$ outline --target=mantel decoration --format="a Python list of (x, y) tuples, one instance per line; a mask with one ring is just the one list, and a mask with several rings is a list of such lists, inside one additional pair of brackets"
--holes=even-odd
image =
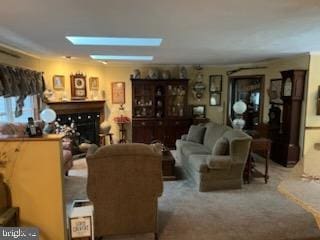
[(24, 101), (27, 96), (36, 95), (40, 96), (43, 101), (43, 93), (45, 90), (45, 84), (42, 72), (39, 72), (28, 69), (0, 64), (0, 96), (9, 97), (17, 97), (15, 115), (16, 118), (22, 115), (22, 110), (24, 105)]
[(125, 102), (125, 82), (113, 82), (111, 87), (112, 93), (112, 103), (115, 104), (124, 104)]
[(87, 97), (86, 82), (86, 75), (85, 75), (81, 73), (77, 73), (73, 75), (73, 74), (70, 75), (71, 85), (71, 96), (72, 100), (83, 100)]
[(65, 86), (65, 79), (63, 75), (54, 75), (53, 78), (53, 89), (56, 90), (64, 90)]
[(89, 80), (89, 88), (91, 91), (94, 90), (99, 90), (99, 78), (97, 77), (90, 77)]

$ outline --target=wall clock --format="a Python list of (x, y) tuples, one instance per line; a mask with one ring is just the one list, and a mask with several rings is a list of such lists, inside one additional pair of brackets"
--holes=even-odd
[(87, 95), (86, 86), (86, 76), (82, 74), (75, 74), (70, 76), (71, 82), (71, 98), (74, 100), (83, 100), (85, 99)]
[(290, 97), (292, 94), (292, 82), (291, 78), (287, 78), (284, 82), (283, 89), (283, 96), (286, 97)]

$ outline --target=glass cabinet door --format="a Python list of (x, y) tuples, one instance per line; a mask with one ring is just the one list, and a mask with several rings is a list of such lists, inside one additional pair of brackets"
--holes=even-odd
[(171, 84), (167, 85), (167, 116), (170, 117), (183, 117), (185, 114), (186, 107), (185, 105), (186, 101), (187, 93), (186, 85), (176, 84)]
[(140, 84), (138, 84), (134, 86), (134, 90), (133, 109), (133, 117), (154, 117), (154, 87), (150, 85)]

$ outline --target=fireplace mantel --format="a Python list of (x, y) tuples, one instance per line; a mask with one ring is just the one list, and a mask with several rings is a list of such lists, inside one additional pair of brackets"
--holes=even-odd
[(82, 113), (87, 112), (85, 113), (96, 112), (100, 112), (100, 122), (104, 121), (104, 108), (105, 100), (93, 100), (91, 101), (80, 101), (52, 102), (47, 102), (46, 104), (50, 106), (53, 110), (55, 110), (58, 115), (63, 114)]

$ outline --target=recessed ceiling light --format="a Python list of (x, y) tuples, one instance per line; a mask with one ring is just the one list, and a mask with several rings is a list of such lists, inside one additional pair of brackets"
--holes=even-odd
[(125, 60), (142, 61), (151, 61), (153, 60), (153, 56), (136, 56), (118, 55), (90, 55), (91, 58), (97, 60)]
[(77, 45), (97, 45), (118, 46), (160, 46), (162, 39), (160, 38), (139, 38), (117, 37), (95, 37), (75, 36), (66, 36), (66, 37), (72, 44)]

